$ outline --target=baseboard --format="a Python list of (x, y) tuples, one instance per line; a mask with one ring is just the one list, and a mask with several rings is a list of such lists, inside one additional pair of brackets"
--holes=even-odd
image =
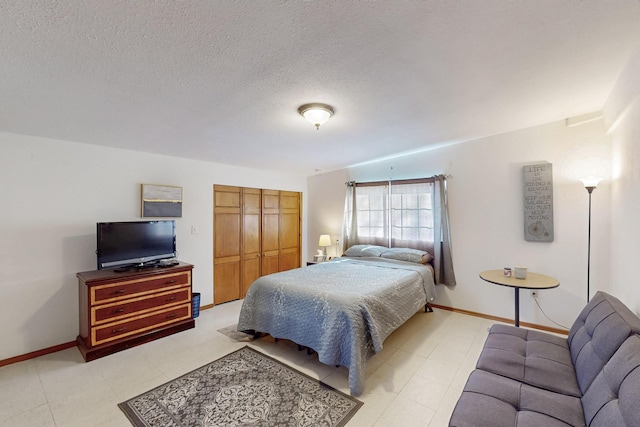
[[(509, 323), (513, 324), (515, 320), (508, 318), (504, 318), (485, 314), (471, 311), (444, 306), (436, 304), (431, 304), (432, 307), (463, 314), (497, 321), (505, 323)], [(520, 321), (520, 326), (564, 335), (568, 335), (569, 331), (564, 329), (555, 328), (531, 323), (525, 322)]]
[[(77, 346), (77, 341), (75, 340), (70, 342), (65, 343), (39, 350), (2, 360), (0, 360), (0, 367), (20, 362), (41, 356), (63, 350)], [(200, 310), (204, 310), (209, 309), (214, 307), (214, 304), (207, 305), (200, 306)]]
[(25, 354), (2, 360), (0, 360), (0, 367), (7, 365), (24, 361), (41, 356), (63, 350), (77, 346), (76, 345), (76, 340), (62, 344), (35, 351)]

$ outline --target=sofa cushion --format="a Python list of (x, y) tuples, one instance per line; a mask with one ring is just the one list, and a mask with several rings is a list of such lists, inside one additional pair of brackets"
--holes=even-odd
[(566, 339), (546, 333), (519, 328), (512, 326), (496, 324), (492, 326), (477, 364), (477, 368), (503, 376), (538, 387), (580, 398), (582, 394), (577, 382), (568, 345)]
[(455, 427), (526, 427), (585, 426), (582, 406), (579, 398), (556, 393), (530, 386), (508, 378), (480, 370), (475, 370), (470, 375), (463, 392), (453, 412), (449, 425)]
[(599, 290), (584, 308), (574, 323), (569, 333), (568, 342), (580, 389), (584, 394), (605, 364), (628, 337), (635, 334), (640, 334), (640, 319), (616, 298)]
[(626, 426), (637, 426), (640, 421), (640, 398), (638, 394), (640, 390), (640, 337), (633, 336), (628, 338), (606, 364), (602, 370), (594, 380), (582, 399), (582, 403), (587, 421), (591, 427)]

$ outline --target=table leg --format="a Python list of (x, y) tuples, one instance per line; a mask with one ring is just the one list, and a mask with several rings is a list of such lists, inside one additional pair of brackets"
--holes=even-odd
[(519, 327), (519, 288), (517, 287), (515, 287), (515, 326), (518, 327)]

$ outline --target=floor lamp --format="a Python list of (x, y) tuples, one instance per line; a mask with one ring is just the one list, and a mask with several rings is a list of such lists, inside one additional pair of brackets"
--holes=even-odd
[(588, 226), (588, 245), (587, 268), (587, 303), (590, 299), (590, 252), (591, 230), (591, 196), (593, 191), (597, 186), (601, 178), (590, 177), (581, 179), (589, 195), (589, 203)]

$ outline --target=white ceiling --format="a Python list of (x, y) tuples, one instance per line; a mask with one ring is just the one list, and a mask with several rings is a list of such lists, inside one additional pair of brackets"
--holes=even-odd
[[(0, 0), (0, 130), (10, 132), (171, 155), (248, 167), (311, 174), (436, 145), (509, 131), (599, 110), (632, 50), (640, 43), (640, 1), (558, 0), (305, 1), (205, 0), (194, 1), (144, 0)], [(335, 106), (336, 114), (318, 131), (297, 114), (299, 104), (321, 101)]]

